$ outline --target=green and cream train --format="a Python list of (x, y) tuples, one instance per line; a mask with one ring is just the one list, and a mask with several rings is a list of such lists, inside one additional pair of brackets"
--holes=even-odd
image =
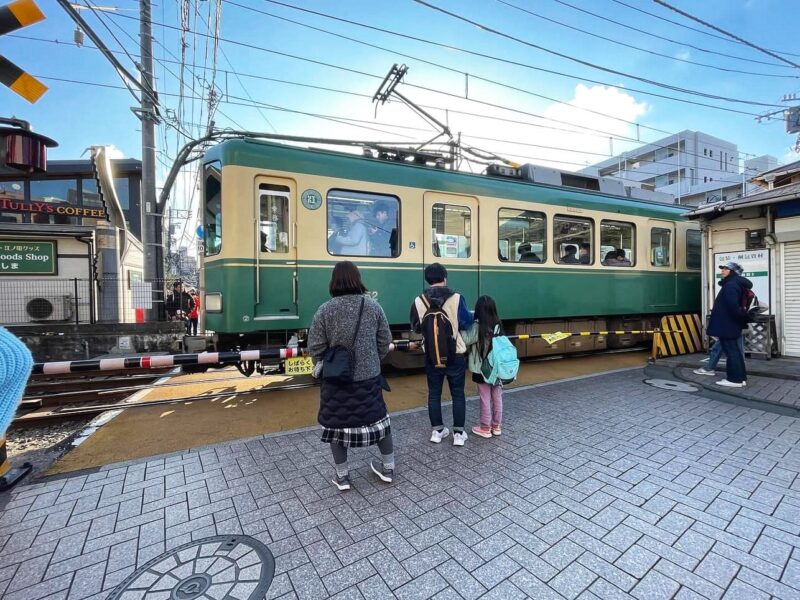
[[(204, 249), (202, 276), (206, 330), (214, 332), (217, 350), (254, 349), (283, 346), (295, 337), (302, 343), (317, 307), (329, 298), (328, 286), (332, 265), (343, 259), (358, 264), (366, 286), (384, 308), (396, 339), (409, 337), (409, 310), (414, 297), (424, 289), (423, 267), (436, 261), (446, 265), (449, 285), (464, 294), (470, 307), (480, 294), (494, 296), (508, 333), (568, 331), (641, 330), (654, 326), (662, 315), (698, 311), (700, 306), (701, 237), (697, 226), (684, 219), (682, 207), (632, 197), (647, 194), (611, 181), (533, 167), (490, 167), (484, 176), (420, 164), (236, 138), (210, 148), (204, 158)], [(548, 345), (541, 338), (517, 343), (521, 357), (632, 346), (644, 340), (640, 333), (620, 336), (574, 337)], [(394, 363), (419, 364), (413, 356), (396, 354)]]

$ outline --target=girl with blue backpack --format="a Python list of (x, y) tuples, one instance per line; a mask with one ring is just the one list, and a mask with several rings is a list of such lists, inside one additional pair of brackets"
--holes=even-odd
[(472, 380), (476, 383), (480, 397), (480, 424), (472, 428), (473, 434), (486, 438), (502, 435), (502, 385), (513, 381), (516, 377), (519, 365), (515, 347), (503, 334), (502, 323), (498, 315), (495, 301), (489, 296), (485, 295), (478, 298), (474, 310), (474, 324), (467, 330), (460, 333), (468, 349), (468, 367), (472, 374)]

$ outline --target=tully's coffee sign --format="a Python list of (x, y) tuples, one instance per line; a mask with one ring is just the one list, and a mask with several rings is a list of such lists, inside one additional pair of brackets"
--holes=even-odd
[(45, 202), (38, 202), (36, 201), (26, 202), (0, 196), (0, 211), (9, 212), (54, 215), (61, 215), (71, 217), (82, 217), (106, 219), (107, 215), (104, 208), (79, 207), (67, 203)]
[(57, 275), (57, 260), (56, 241), (41, 241), (6, 239), (0, 239), (0, 275)]

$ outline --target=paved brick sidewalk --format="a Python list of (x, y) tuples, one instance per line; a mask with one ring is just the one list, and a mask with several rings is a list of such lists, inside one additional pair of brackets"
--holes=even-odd
[[(504, 436), (488, 441), (471, 436), (465, 448), (429, 444), (426, 413), (418, 412), (394, 417), (399, 476), (391, 487), (378, 482), (365, 465), (369, 451), (353, 451), (354, 490), (341, 494), (332, 489), (329, 452), (313, 431), (227, 444), (16, 489), (0, 514), (0, 595), (9, 600), (104, 598), (136, 565), (187, 541), (219, 534), (245, 533), (265, 542), (276, 556), (276, 576), (268, 598), (559, 598), (785, 598), (800, 598), (800, 423), (798, 419), (645, 386), (639, 370), (556, 384), (506, 395)], [(476, 403), (469, 403), (468, 420), (475, 421)]]
[(683, 379), (701, 384), (717, 391), (733, 394), (739, 397), (752, 400), (763, 401), (800, 409), (800, 381), (782, 378), (778, 375), (767, 377), (748, 374), (746, 388), (724, 388), (720, 386), (716, 386), (715, 382), (725, 378), (725, 370), (718, 368), (716, 377), (696, 375), (691, 368), (680, 368), (680, 375)]

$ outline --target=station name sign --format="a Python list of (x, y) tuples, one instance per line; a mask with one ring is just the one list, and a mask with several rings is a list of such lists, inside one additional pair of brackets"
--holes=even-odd
[(105, 208), (99, 208), (81, 207), (62, 202), (33, 202), (16, 201), (9, 198), (0, 197), (0, 211), (9, 212), (54, 215), (60, 215), (72, 217), (82, 217), (104, 219), (108, 218)]

